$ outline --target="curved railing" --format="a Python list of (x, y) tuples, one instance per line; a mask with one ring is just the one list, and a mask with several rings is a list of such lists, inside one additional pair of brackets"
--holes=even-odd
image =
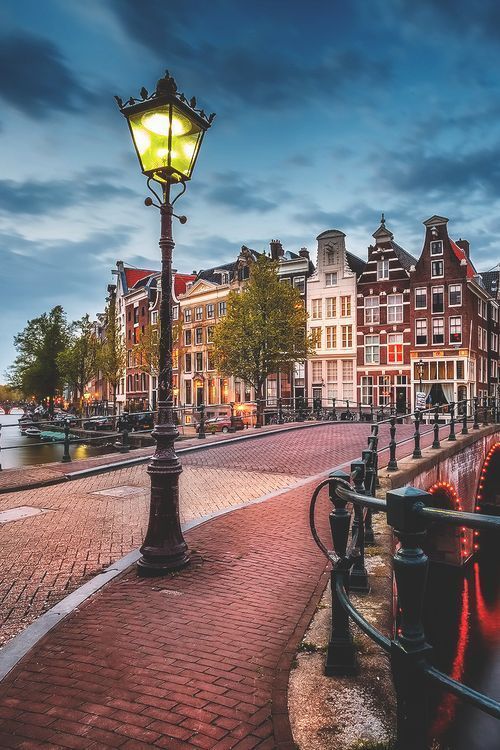
[[(402, 750), (425, 750), (428, 746), (427, 681), (434, 682), (489, 715), (500, 720), (500, 703), (463, 684), (437, 669), (430, 662), (432, 647), (427, 643), (422, 622), (422, 612), (427, 577), (428, 559), (421, 546), (430, 525), (438, 524), (489, 530), (500, 535), (500, 517), (430, 507), (432, 502), (431, 494), (412, 487), (405, 487), (388, 492), (385, 500), (374, 497), (377, 474), (378, 425), (374, 425), (375, 431), (369, 438), (369, 450), (363, 451), (362, 460), (351, 463), (351, 475), (336, 470), (316, 488), (311, 499), (309, 516), (312, 536), (320, 550), (331, 563), (332, 624), (325, 667), (326, 675), (349, 675), (357, 672), (356, 654), (350, 628), (350, 619), (370, 638), (389, 654), (397, 699), (397, 749)], [(388, 522), (400, 544), (393, 558), (393, 567), (398, 599), (398, 626), (393, 637), (388, 638), (367, 621), (349, 598), (350, 591), (369, 592), (369, 583), (364, 561), (364, 545), (374, 538), (371, 523), (371, 511), (385, 512)], [(333, 509), (328, 516), (334, 550), (329, 550), (318, 533), (315, 521), (316, 504), (320, 491), (327, 486)], [(395, 426), (391, 417), (391, 457), (395, 462)], [(448, 439), (455, 434), (451, 424)], [(479, 424), (476, 413), (474, 425)]]

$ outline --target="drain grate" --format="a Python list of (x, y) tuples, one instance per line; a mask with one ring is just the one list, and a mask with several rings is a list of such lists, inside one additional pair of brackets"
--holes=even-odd
[(92, 492), (91, 494), (118, 497), (124, 497), (133, 495), (142, 494), (146, 491), (145, 488), (134, 486), (129, 486), (125, 485), (123, 486), (119, 486), (112, 488)]
[(19, 520), (33, 516), (49, 512), (49, 509), (42, 509), (30, 506), (18, 506), (20, 507), (13, 508), (0, 512), (0, 524), (6, 523)]

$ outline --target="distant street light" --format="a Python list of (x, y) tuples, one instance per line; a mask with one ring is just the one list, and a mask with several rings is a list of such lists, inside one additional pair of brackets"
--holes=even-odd
[[(130, 98), (125, 104), (119, 97), (115, 97), (121, 112), (126, 117), (142, 171), (148, 177), (147, 184), (158, 202), (148, 197), (144, 203), (160, 209), (161, 229), (159, 244), (161, 251), (161, 283), (158, 392), (158, 422), (152, 434), (156, 440), (156, 449), (147, 470), (151, 478), (150, 516), (145, 540), (141, 548), (142, 556), (138, 563), (138, 574), (145, 576), (158, 576), (183, 567), (189, 562), (189, 552), (181, 530), (179, 515), (179, 476), (182, 469), (173, 445), (178, 433), (174, 421), (173, 404), (172, 349), (172, 258), (174, 243), (172, 236), (172, 217), (176, 216), (183, 225), (187, 220), (185, 216), (178, 216), (173, 213), (173, 204), (185, 191), (187, 181), (191, 178), (204, 134), (211, 124), (215, 115), (206, 116), (203, 110), (196, 109), (196, 101), (193, 97), (189, 102), (177, 89), (175, 81), (167, 72), (150, 96), (144, 87), (140, 93), (141, 99)], [(177, 184), (183, 187), (171, 202), (171, 188)], [(161, 185), (161, 197), (151, 186), (152, 179)]]

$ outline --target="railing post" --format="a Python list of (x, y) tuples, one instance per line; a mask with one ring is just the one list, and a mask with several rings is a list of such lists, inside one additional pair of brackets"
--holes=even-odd
[(374, 413), (373, 402), (371, 399), (370, 404), (370, 422), (373, 423), (374, 421)]
[(488, 426), (489, 422), (488, 421), (488, 402), (486, 397), (483, 397), (483, 426)]
[(69, 450), (70, 441), (69, 437), (70, 427), (70, 420), (66, 418), (64, 426), (64, 450), (62, 458), (62, 462), (71, 462), (71, 458)]
[[(364, 520), (364, 507), (358, 503), (354, 503), (354, 518), (352, 526), (352, 535), (355, 545), (353, 553), (357, 552), (350, 574), (349, 580), (350, 590), (362, 593), (369, 593), (368, 577), (365, 565)], [(364, 482), (365, 476), (365, 465), (364, 461), (351, 462), (351, 471), (353, 478), (354, 488), (357, 493), (362, 495), (366, 494)]]
[(474, 415), (473, 429), (476, 430), (480, 429), (480, 427), (478, 419), (478, 398), (476, 395), (473, 400), (473, 408), (474, 412), (473, 417)]
[(350, 488), (349, 477), (345, 472), (335, 471), (330, 474), (329, 491), (330, 499), (336, 509), (329, 514), (329, 519), (334, 550), (337, 556), (337, 560), (333, 565), (331, 573), (331, 585), (332, 607), (331, 630), (324, 673), (328, 676), (337, 675), (351, 675), (357, 672), (356, 656), (352, 636), (350, 632), (348, 613), (343, 607), (337, 595), (336, 586), (337, 580), (341, 582), (348, 593), (349, 590), (349, 571), (350, 563), (346, 556), (350, 522), (350, 514), (346, 509), (347, 503), (336, 494), (336, 483), (341, 482)]
[(332, 421), (337, 421), (336, 404), (336, 398), (332, 398)]
[[(370, 449), (362, 451), (362, 459), (365, 465), (365, 484), (366, 492), (373, 497), (375, 494), (375, 480), (374, 459), (376, 455), (373, 450)], [(365, 546), (374, 545), (375, 541), (372, 523), (372, 508), (367, 508), (365, 513), (364, 522), (364, 538)]]
[(206, 439), (205, 426), (205, 407), (203, 403), (199, 407), (200, 420), (199, 423), (198, 436), (197, 434), (198, 439)]
[(462, 403), (463, 405), (462, 423), (462, 427), (461, 434), (464, 435), (468, 434), (467, 415), (467, 408), (468, 404), (467, 399), (464, 399)]
[(379, 427), (376, 423), (372, 425), (370, 437), (369, 435), (368, 440), (368, 445), (369, 449), (373, 452), (373, 469), (374, 473), (373, 488), (372, 495), (375, 495), (375, 489), (380, 487), (380, 484), (378, 476), (378, 435)]
[(363, 415), (362, 409), (362, 405), (360, 401), (358, 405), (359, 413), (359, 420), (361, 423), (362, 419), (362, 415)]
[(278, 415), (277, 413), (278, 420), (278, 424), (282, 424), (284, 423), (283, 414), (283, 404), (281, 396), (277, 401), (277, 405)]
[(436, 405), (434, 412), (434, 421), (433, 425), (434, 437), (433, 442), (431, 447), (433, 448), (440, 449), (439, 421), (439, 405)]
[(349, 399), (346, 399), (346, 420), (350, 421), (351, 416), (352, 416), (350, 411), (349, 404)]
[(448, 441), (456, 441), (455, 426), (455, 402), (450, 402), (450, 431)]
[(416, 459), (422, 457), (422, 454), (420, 446), (420, 430), (421, 412), (417, 410), (414, 413), (415, 421), (414, 444), (414, 448), (412, 458)]
[(396, 458), (396, 442), (395, 438), (396, 432), (396, 417), (392, 416), (390, 422), (390, 431), (389, 454), (390, 454), (389, 461), (387, 467), (388, 471), (398, 471), (398, 466)]
[(396, 584), (399, 615), (395, 639), (391, 642), (391, 663), (397, 699), (397, 732), (396, 747), (400, 750), (423, 750), (427, 748), (428, 719), (427, 688), (425, 675), (419, 665), (430, 657), (431, 648), (426, 642), (422, 622), (422, 614), (428, 567), (428, 559), (420, 546), (425, 533), (425, 524), (414, 512), (415, 503), (429, 504), (430, 494), (412, 487), (404, 487), (387, 493), (387, 522), (393, 529), (400, 542), (400, 546), (392, 559)]

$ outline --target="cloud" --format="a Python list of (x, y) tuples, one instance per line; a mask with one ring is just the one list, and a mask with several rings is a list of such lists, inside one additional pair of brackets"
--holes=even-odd
[(88, 92), (69, 69), (58, 49), (51, 41), (24, 31), (19, 31), (0, 36), (0, 97), (29, 117), (37, 120), (49, 118), (55, 110), (71, 112), (79, 110)]
[(283, 202), (291, 197), (290, 193), (283, 189), (272, 188), (272, 198), (269, 194), (270, 187), (267, 182), (259, 180), (249, 181), (244, 179), (236, 172), (229, 171), (216, 174), (210, 184), (199, 188), (209, 202), (239, 209), (243, 211), (255, 211), (267, 213), (278, 208)]
[(478, 33), (487, 38), (496, 39), (500, 38), (500, 8), (497, 0), (483, 0), (475, 5), (472, 11), (470, 0), (420, 0), (416, 2), (412, 0), (392, 0), (393, 12), (408, 22), (419, 20), (419, 33), (421, 33), (421, 23), (425, 22), (434, 31), (442, 29), (443, 35), (449, 36), (450, 30), (458, 31), (463, 35), (473, 32)]

